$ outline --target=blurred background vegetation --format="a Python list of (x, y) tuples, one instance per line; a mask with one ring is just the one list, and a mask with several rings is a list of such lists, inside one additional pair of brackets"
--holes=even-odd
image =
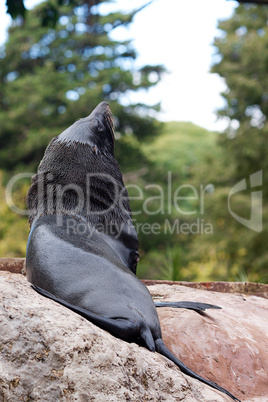
[[(228, 209), (228, 195), (231, 188), (241, 180), (260, 170), (265, 184), (268, 160), (268, 76), (268, 11), (267, 6), (253, 5), (239, 5), (230, 19), (218, 22), (222, 34), (213, 42), (219, 54), (211, 70), (225, 79), (228, 88), (223, 95), (226, 105), (217, 113), (230, 119), (229, 128), (224, 133), (210, 132), (191, 123), (174, 122), (160, 123), (155, 116), (161, 105), (150, 106), (140, 103), (123, 106), (119, 99), (128, 91), (137, 91), (142, 88), (147, 89), (158, 83), (166, 69), (162, 65), (148, 65), (138, 69), (134, 67), (136, 52), (130, 41), (113, 41), (108, 35), (117, 26), (130, 24), (139, 9), (127, 15), (119, 12), (101, 16), (98, 11), (98, 1), (68, 0), (46, 1), (26, 13), (22, 2), (8, 0), (8, 12), (14, 17), (7, 42), (0, 49), (0, 166), (1, 183), (0, 208), (0, 257), (24, 257), (29, 232), (27, 217), (13, 213), (6, 203), (5, 188), (11, 177), (21, 172), (35, 172), (49, 141), (80, 117), (86, 116), (102, 100), (108, 101), (116, 119), (117, 134), (116, 155), (129, 190), (134, 221), (139, 235), (141, 260), (137, 274), (144, 278), (196, 281), (219, 280), (268, 282), (268, 250), (267, 205), (263, 201), (263, 230), (259, 233), (243, 226), (232, 217)], [(251, 203), (250, 190), (244, 190), (232, 200), (232, 210), (244, 218), (250, 219)], [(25, 197), (30, 180), (24, 180), (14, 189), (13, 198), (17, 206), (25, 210)], [(179, 194), (186, 197), (180, 201), (180, 210), (168, 204), (168, 192), (174, 193), (179, 186), (185, 186)], [(166, 228), (167, 219), (171, 228), (179, 219), (179, 225), (193, 225), (190, 233), (177, 232)], [(145, 223), (160, 225), (160, 231), (155, 235), (143, 229)], [(136, 185), (143, 189), (144, 199), (138, 199)], [(267, 197), (267, 187), (263, 185), (263, 200)], [(159, 188), (163, 189), (164, 197), (161, 205)], [(189, 184), (196, 189), (198, 195), (194, 197)], [(146, 214), (146, 208), (153, 213)], [(173, 183), (168, 184), (170, 176)]]

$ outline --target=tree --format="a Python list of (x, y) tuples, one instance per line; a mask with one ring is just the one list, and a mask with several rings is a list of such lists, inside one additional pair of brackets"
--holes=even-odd
[[(266, 180), (268, 165), (267, 159), (268, 145), (268, 79), (267, 75), (268, 61), (268, 29), (267, 25), (268, 13), (268, 8), (264, 6), (248, 5), (241, 5), (236, 8), (233, 17), (218, 24), (222, 32), (214, 43), (218, 51), (217, 61), (211, 70), (224, 78), (228, 89), (222, 94), (225, 100), (225, 105), (219, 112), (219, 116), (227, 117), (230, 122), (229, 127), (221, 137), (220, 144), (225, 151), (225, 157), (222, 163), (223, 176), (215, 177), (215, 181), (219, 183), (220, 190), (224, 197), (225, 209), (222, 202), (218, 197), (217, 210), (214, 219), (221, 218), (222, 228), (226, 236), (222, 251), (228, 257), (230, 272), (235, 265), (238, 272), (243, 272), (252, 280), (268, 280), (267, 273), (268, 254), (266, 245), (268, 238), (267, 216), (268, 212), (265, 203), (263, 209), (263, 216), (264, 226), (261, 232), (257, 233), (243, 226), (232, 218), (227, 208), (228, 189), (241, 180), (246, 179), (249, 190), (239, 192), (232, 206), (238, 215), (249, 218), (252, 206), (251, 191), (261, 190), (265, 199), (268, 194), (268, 188), (264, 186), (250, 189), (249, 176), (259, 171), (263, 172), (263, 180)], [(225, 171), (229, 166), (233, 167), (227, 176)]]
[(162, 66), (145, 66), (137, 70), (134, 66), (136, 53), (130, 41), (112, 41), (108, 34), (117, 26), (131, 23), (138, 9), (130, 14), (115, 13), (103, 16), (98, 13), (98, 8), (86, 3), (75, 7), (69, 2), (58, 7), (60, 17), (58, 25), (54, 28), (40, 27), (38, 17), (45, 4), (40, 5), (28, 13), (26, 20), (22, 26), (19, 19), (15, 20), (9, 31), (9, 39), (0, 54), (1, 60), (0, 85), (0, 117), (1, 133), (0, 168), (10, 171), (19, 170), (26, 167), (35, 168), (42, 156), (45, 148), (51, 138), (59, 133), (79, 117), (86, 116), (102, 99), (112, 103), (112, 108), (117, 118), (117, 129), (121, 134), (135, 132), (136, 137), (143, 137), (147, 134), (153, 135), (157, 129), (157, 122), (147, 114), (150, 107), (143, 104), (136, 104), (123, 107), (120, 102), (121, 96), (140, 89), (146, 89), (158, 82), (164, 69)]
[[(65, 4), (64, 0), (50, 0), (43, 4), (40, 9), (38, 17), (43, 27), (54, 27), (58, 21), (60, 17), (60, 7)], [(27, 15), (27, 10), (24, 3), (24, 0), (6, 0), (7, 12), (14, 20), (18, 17), (24, 19)], [(98, 5), (102, 0), (69, 0), (68, 3), (74, 7), (76, 7), (83, 4), (87, 4), (89, 8), (95, 5)]]
[(227, 137), (223, 137), (224, 145), (230, 149), (230, 156), (236, 160), (236, 169), (237, 173), (234, 180), (241, 176), (241, 172), (247, 176), (260, 169), (267, 171), (268, 164), (266, 155), (267, 151), (268, 121), (268, 80), (267, 76), (268, 58), (268, 30), (266, 22), (268, 17), (268, 8), (260, 6), (239, 6), (235, 11), (235, 15), (230, 19), (219, 23), (219, 28), (225, 33), (218, 38), (214, 42), (221, 60), (213, 66), (212, 71), (217, 73), (225, 79), (228, 89), (222, 94), (226, 102), (224, 107), (219, 112), (219, 116), (227, 116), (230, 121)]
[[(135, 65), (136, 52), (130, 41), (112, 41), (108, 34), (121, 24), (129, 25), (139, 10), (135, 10), (129, 14), (115, 13), (101, 16), (93, 2), (76, 2), (74, 7), (72, 1), (66, 1), (58, 7), (59, 17), (58, 23), (53, 27), (41, 26), (39, 17), (48, 2), (41, 4), (28, 13), (24, 22), (19, 18), (15, 19), (9, 30), (8, 42), (0, 50), (0, 170), (0, 180), (4, 176), (4, 183), (12, 173), (21, 171), (34, 172), (50, 140), (79, 118), (88, 115), (101, 100), (108, 101), (116, 118), (117, 133), (122, 135), (116, 146), (117, 156), (124, 172), (134, 170), (138, 161), (142, 164), (148, 164), (147, 159), (141, 150), (140, 141), (158, 133), (160, 124), (148, 113), (159, 106), (152, 107), (141, 103), (123, 107), (121, 101), (122, 96), (127, 97), (129, 92), (149, 88), (158, 82), (164, 70), (163, 66), (145, 66), (136, 70)], [(17, 216), (9, 210), (4, 199), (4, 190), (1, 186), (0, 214), (1, 218), (0, 236), (3, 240), (0, 251), (2, 256), (21, 256), (25, 248), (28, 234), (27, 217)], [(28, 183), (21, 183), (14, 196), (19, 207), (25, 209), (25, 194)]]
[[(54, 27), (57, 22), (59, 18), (59, 7), (63, 4), (63, 0), (51, 0), (45, 4), (42, 8), (42, 12), (40, 14), (41, 26), (50, 26)], [(7, 13), (9, 13), (13, 19), (17, 18), (18, 16), (22, 18), (26, 17), (27, 10), (24, 3), (24, 0), (6, 0), (7, 9)], [(68, 0), (73, 6), (77, 6), (82, 3), (85, 3), (91, 6), (99, 4), (102, 0), (81, 0), (83, 1), (75, 0)], [(268, 4), (268, 0), (236, 0), (240, 3)]]

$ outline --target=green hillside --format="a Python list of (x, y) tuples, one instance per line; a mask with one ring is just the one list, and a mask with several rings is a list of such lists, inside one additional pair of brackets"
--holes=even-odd
[[(219, 171), (222, 177), (222, 150), (218, 144), (219, 133), (212, 132), (188, 122), (173, 122), (163, 123), (161, 134), (156, 137), (150, 142), (146, 141), (141, 144), (141, 150), (145, 158), (149, 163), (145, 164), (141, 161), (136, 161), (136, 171), (146, 166), (149, 171), (141, 177), (133, 175), (130, 180), (126, 180), (127, 184), (136, 184), (141, 188), (145, 200), (155, 197), (155, 202), (151, 201), (146, 207), (156, 211), (160, 208), (160, 197), (163, 193), (164, 203), (163, 211), (156, 214), (148, 214), (143, 206), (147, 202), (131, 201), (133, 211), (142, 210), (141, 214), (134, 216), (138, 224), (150, 225), (152, 228), (154, 224), (162, 226), (159, 234), (139, 232), (141, 260), (138, 273), (140, 277), (173, 279), (180, 280), (190, 280), (199, 277), (197, 264), (193, 269), (189, 269), (192, 252), (191, 246), (196, 236), (189, 234), (179, 234), (166, 229), (165, 225), (168, 220), (172, 226), (178, 219), (181, 224), (190, 224), (205, 217), (200, 212), (200, 187), (213, 182), (215, 170)], [(177, 189), (181, 186), (180, 195), (189, 197), (179, 201), (181, 209), (185, 213), (179, 213), (174, 204), (168, 200), (168, 172), (171, 172), (171, 195), (172, 199)], [(198, 194), (198, 199), (191, 199), (193, 192), (192, 185)], [(129, 190), (130, 194), (135, 196), (136, 193)], [(187, 213), (195, 210), (198, 211), (193, 214)], [(205, 194), (206, 198), (211, 196)]]
[(164, 124), (161, 135), (156, 138), (151, 144), (143, 144), (143, 148), (144, 152), (149, 159), (157, 164), (161, 165), (164, 170), (177, 171), (178, 168), (184, 168), (183, 171), (186, 172), (190, 165), (202, 162), (207, 155), (220, 153), (220, 150), (216, 143), (219, 133), (212, 132), (188, 122), (179, 122), (173, 121)]

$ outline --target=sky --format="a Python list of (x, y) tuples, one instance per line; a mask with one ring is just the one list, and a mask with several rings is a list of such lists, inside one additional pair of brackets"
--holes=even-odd
[[(148, 91), (141, 91), (130, 96), (125, 102), (130, 101), (144, 102), (152, 105), (161, 102), (162, 112), (157, 116), (161, 121), (189, 121), (207, 129), (221, 131), (228, 125), (226, 120), (217, 121), (216, 110), (223, 106), (223, 100), (220, 95), (226, 88), (223, 80), (216, 74), (211, 74), (210, 69), (215, 59), (216, 50), (212, 45), (214, 37), (220, 35), (217, 25), (219, 19), (229, 18), (238, 4), (236, 1), (220, 0), (155, 0), (136, 15), (133, 23), (127, 28), (117, 28), (113, 33), (113, 39), (132, 39), (134, 47), (138, 53), (138, 57), (136, 61), (137, 66), (149, 64), (163, 64), (168, 71), (158, 85)], [(107, 5), (103, 4), (101, 9), (104, 13), (115, 10), (130, 11), (148, 2), (144, 0), (117, 0), (113, 4)], [(6, 14), (6, 5), (1, 1), (0, 6), (1, 23), (0, 28), (0, 45), (5, 41), (7, 28), (11, 21), (10, 17)], [(26, 7), (31, 8), (41, 0), (25, 0)]]

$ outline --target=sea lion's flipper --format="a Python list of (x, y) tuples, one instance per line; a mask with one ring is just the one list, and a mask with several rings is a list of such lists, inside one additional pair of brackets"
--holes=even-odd
[(221, 309), (221, 307), (214, 305), (203, 303), (197, 302), (182, 301), (178, 302), (154, 302), (156, 307), (165, 307), (180, 308), (191, 309), (197, 311), (203, 311), (207, 309)]
[[(33, 289), (43, 296), (48, 298), (66, 307), (85, 318), (94, 324), (105, 330), (109, 332), (113, 335), (121, 339), (128, 341), (131, 337), (133, 333), (140, 331), (140, 328), (137, 328), (134, 322), (125, 318), (118, 317), (112, 318), (105, 317), (92, 313), (89, 311), (80, 307), (71, 304), (67, 302), (62, 299), (56, 297), (49, 292), (35, 285), (31, 285)], [(147, 341), (143, 338), (145, 342), (147, 347)], [(151, 348), (148, 346), (149, 350)], [(152, 348), (155, 349), (155, 347)]]
[(189, 368), (182, 362), (169, 351), (161, 338), (160, 338), (155, 341), (156, 351), (168, 358), (168, 359), (172, 361), (179, 367), (182, 372), (208, 385), (215, 389), (216, 389), (226, 394), (234, 400), (240, 402), (242, 402), (240, 400), (233, 395), (228, 391), (220, 386), (214, 382), (206, 379), (200, 376), (194, 372)]
[(146, 346), (151, 352), (155, 352), (155, 342), (153, 338), (152, 333), (149, 327), (148, 326), (144, 326), (141, 330), (141, 337), (143, 340)]

